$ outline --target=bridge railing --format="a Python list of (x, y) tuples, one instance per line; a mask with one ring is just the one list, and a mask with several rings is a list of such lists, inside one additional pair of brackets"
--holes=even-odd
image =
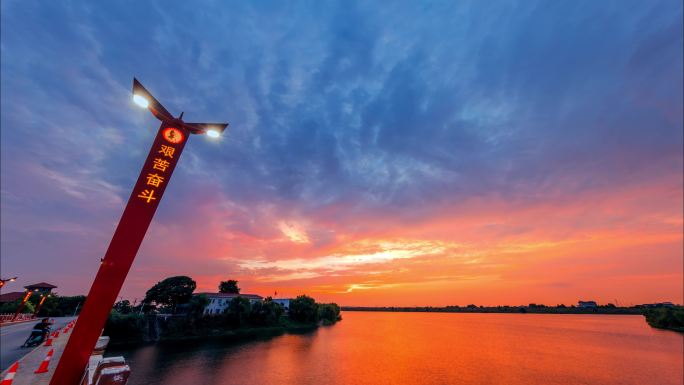
[[(35, 319), (36, 317), (31, 313), (19, 313), (14, 321), (21, 321)], [(14, 317), (14, 313), (6, 313), (4, 314), (0, 314), (0, 323), (4, 323), (12, 321)]]

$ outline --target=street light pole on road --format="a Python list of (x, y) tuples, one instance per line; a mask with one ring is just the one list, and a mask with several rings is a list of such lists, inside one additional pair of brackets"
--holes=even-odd
[(228, 125), (227, 123), (187, 123), (182, 120), (183, 113), (175, 119), (135, 78), (133, 84), (133, 101), (140, 106), (147, 109), (162, 122), (150, 151), (92, 285), (71, 336), (60, 359), (50, 383), (52, 385), (77, 385), (81, 379), (91, 354), (136, 255), (142, 241), (190, 134), (204, 134), (212, 138), (219, 137)]

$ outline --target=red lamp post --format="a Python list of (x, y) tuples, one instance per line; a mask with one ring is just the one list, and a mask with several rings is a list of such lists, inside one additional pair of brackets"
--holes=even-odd
[(33, 293), (33, 291), (29, 290), (28, 289), (20, 304), (17, 308), (13, 317), (12, 320), (13, 321), (16, 319), (25, 306), (25, 305)]
[(36, 307), (35, 311), (34, 312), (34, 316), (37, 316), (43, 305), (45, 301), (50, 294), (41, 294), (41, 299)]
[(76, 385), (80, 381), (94, 347), (131, 266), (190, 134), (205, 134), (210, 137), (218, 138), (228, 125), (227, 123), (187, 123), (182, 120), (183, 112), (178, 118), (174, 118), (135, 78), (133, 84), (133, 102), (144, 108), (148, 108), (161, 124), (144, 165), (92, 285), (80, 315), (51, 380), (50, 385)]

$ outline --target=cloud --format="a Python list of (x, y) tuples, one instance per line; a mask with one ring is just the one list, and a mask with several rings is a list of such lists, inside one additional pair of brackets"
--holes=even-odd
[[(228, 121), (232, 124), (221, 142), (191, 138), (123, 292), (139, 293), (168, 274), (194, 274), (204, 288), (213, 288), (212, 280), (233, 275), (263, 290), (293, 280), (303, 292), (309, 288), (374, 302), (387, 293), (410, 291), (431, 298), (436, 291), (488, 296), (527, 292), (533, 284), (513, 278), (523, 268), (551, 270), (556, 262), (563, 266), (568, 250), (579, 250), (590, 257), (577, 259), (578, 268), (617, 258), (586, 246), (606, 247), (618, 255), (638, 243), (642, 254), (622, 275), (637, 275), (654, 252), (662, 253), (658, 266), (676, 270), (671, 249), (662, 246), (681, 239), (682, 151), (682, 5), (676, 2), (600, 2), (453, 3), (421, 3), (268, 4), (171, 3), (61, 4), (2, 2), (2, 236), (3, 269), (26, 277), (34, 276), (31, 267), (57, 255), (67, 259), (54, 272), (65, 273), (102, 256), (158, 122), (130, 104), (130, 79), (136, 75), (171, 111), (196, 121)], [(569, 279), (551, 276), (535, 282), (557, 288), (557, 295), (571, 296), (572, 286), (552, 285)], [(647, 296), (682, 296), (649, 280)], [(90, 282), (83, 277), (66, 286), (64, 291), (83, 292)], [(666, 280), (670, 286), (681, 285), (681, 275)]]

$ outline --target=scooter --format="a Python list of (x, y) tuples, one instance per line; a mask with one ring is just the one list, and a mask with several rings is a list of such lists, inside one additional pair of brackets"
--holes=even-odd
[(50, 328), (46, 328), (44, 329), (32, 329), (31, 333), (27, 339), (21, 347), (31, 347), (40, 345), (45, 340), (47, 336), (50, 332)]

